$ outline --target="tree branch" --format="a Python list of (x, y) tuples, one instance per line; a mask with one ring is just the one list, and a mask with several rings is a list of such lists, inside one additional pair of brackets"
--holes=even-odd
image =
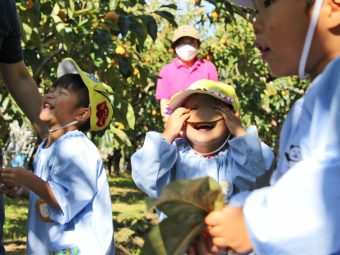
[(33, 75), (33, 77), (37, 84), (41, 83), (40, 82), (40, 78), (39, 78), (42, 72), (45, 67), (52, 59), (63, 51), (63, 48), (59, 48), (52, 52), (50, 55), (45, 57), (41, 65), (40, 65), (36, 71)]

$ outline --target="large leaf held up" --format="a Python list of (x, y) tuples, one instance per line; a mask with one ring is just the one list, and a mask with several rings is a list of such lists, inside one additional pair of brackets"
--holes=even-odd
[(145, 244), (140, 255), (183, 255), (194, 238), (198, 236), (203, 230), (205, 226), (204, 219), (209, 212), (223, 208), (224, 204), (223, 194), (218, 183), (209, 177), (206, 177), (194, 180), (179, 180), (171, 183), (164, 188), (162, 196), (157, 200), (152, 203), (156, 208), (169, 216), (150, 231), (145, 239)]

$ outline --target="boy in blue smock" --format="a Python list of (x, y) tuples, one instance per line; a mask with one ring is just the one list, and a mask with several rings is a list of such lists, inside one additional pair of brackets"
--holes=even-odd
[(34, 173), (21, 168), (7, 168), (2, 171), (2, 182), (9, 187), (20, 187), (15, 190), (17, 196), (25, 189), (29, 190), (29, 206), (27, 254), (41, 255), (54, 254), (109, 255), (114, 254), (112, 215), (111, 201), (108, 182), (101, 158), (96, 147), (83, 132), (88, 130), (95, 131), (103, 130), (109, 125), (113, 111), (109, 96), (113, 93), (110, 87), (98, 81), (93, 75), (83, 72), (72, 59), (64, 59), (59, 66), (57, 72), (58, 78), (45, 95), (39, 118), (49, 126), (49, 137), (42, 142), (37, 151), (34, 162)]
[[(304, 96), (295, 103), (286, 118), (280, 137), (279, 158), (278, 165), (272, 178), (272, 186), (254, 191), (245, 200), (243, 207), (226, 207), (222, 211), (209, 214), (206, 219), (209, 232), (212, 238), (214, 253), (219, 249), (232, 249), (238, 252), (254, 250), (257, 255), (273, 254), (292, 255), (332, 255), (340, 254), (340, 94), (340, 0), (285, 0), (269, 1), (233, 0), (234, 3), (257, 9), (257, 16), (253, 26), (256, 36), (256, 43), (272, 74), (278, 77), (298, 74), (300, 78), (309, 77), (312, 82)], [(208, 250), (202, 250), (197, 254), (207, 254)]]
[(163, 133), (153, 132), (147, 132), (143, 147), (133, 154), (131, 159), (132, 167), (132, 176), (137, 186), (152, 198), (159, 198), (165, 185), (174, 180), (183, 179), (192, 179), (209, 176), (216, 180), (221, 186), (227, 203), (232, 194), (245, 190), (252, 190), (261, 184), (264, 175), (268, 174), (273, 162), (273, 154), (269, 147), (259, 141), (256, 127), (252, 126), (245, 131), (238, 116), (239, 102), (233, 87), (219, 82), (204, 79), (195, 82), (187, 89), (175, 94), (170, 100), (170, 108), (172, 112), (168, 120)]

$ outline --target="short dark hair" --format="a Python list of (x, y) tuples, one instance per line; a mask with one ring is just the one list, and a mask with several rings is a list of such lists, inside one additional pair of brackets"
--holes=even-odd
[[(78, 100), (77, 108), (78, 107), (83, 107), (88, 108), (89, 106), (89, 92), (80, 75), (78, 74), (65, 74), (57, 79), (53, 84), (52, 87), (60, 87), (75, 92), (77, 96)], [(85, 132), (89, 130), (90, 128), (90, 118), (82, 125), (77, 127), (80, 131)]]
[(312, 7), (315, 1), (316, 0), (307, 0), (306, 3), (307, 1), (306, 5), (306, 9), (305, 7), (306, 12)]

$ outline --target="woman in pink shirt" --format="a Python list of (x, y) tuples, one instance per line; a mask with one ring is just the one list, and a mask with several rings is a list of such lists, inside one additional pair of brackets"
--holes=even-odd
[(218, 81), (218, 76), (216, 68), (212, 62), (200, 60), (196, 57), (200, 44), (198, 32), (193, 26), (188, 25), (184, 25), (178, 27), (174, 32), (174, 34), (171, 47), (173, 48), (177, 56), (172, 62), (166, 65), (161, 69), (156, 89), (156, 99), (160, 101), (160, 108), (164, 123), (167, 121), (168, 116), (166, 113), (166, 109), (170, 98), (176, 93), (187, 88), (194, 82), (201, 79), (208, 79)]

